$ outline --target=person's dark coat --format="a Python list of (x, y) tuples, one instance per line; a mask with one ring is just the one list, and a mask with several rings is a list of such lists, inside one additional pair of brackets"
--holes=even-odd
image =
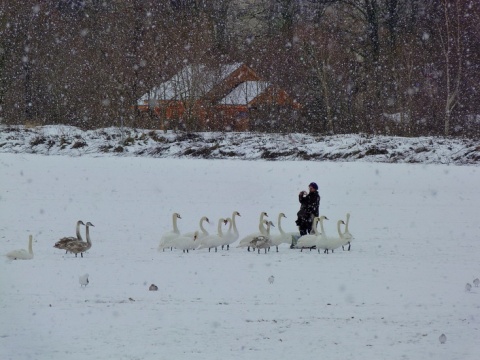
[(298, 210), (296, 223), (300, 228), (306, 228), (311, 227), (314, 217), (319, 217), (319, 212), (320, 196), (317, 190), (309, 193), (305, 197), (303, 194), (299, 194), (299, 201), (301, 205), (299, 212)]

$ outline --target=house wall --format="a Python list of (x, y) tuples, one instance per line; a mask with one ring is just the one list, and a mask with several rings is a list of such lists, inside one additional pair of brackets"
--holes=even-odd
[(301, 105), (293, 100), (283, 89), (280, 89), (273, 86), (270, 86), (267, 90), (255, 98), (249, 105), (252, 106), (259, 104), (278, 105), (285, 106), (287, 105), (297, 109), (301, 108)]
[(212, 131), (233, 131), (240, 132), (249, 130), (249, 115), (247, 106), (241, 105), (217, 105), (208, 113), (205, 119), (205, 124), (208, 129)]

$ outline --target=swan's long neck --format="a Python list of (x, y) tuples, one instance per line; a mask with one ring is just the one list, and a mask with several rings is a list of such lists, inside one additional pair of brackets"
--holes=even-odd
[(270, 229), (271, 225), (270, 227), (270, 222), (267, 222), (265, 229), (265, 235), (269, 236), (270, 234)]
[(86, 240), (89, 245), (93, 244), (91, 242), (91, 241), (89, 233), (89, 225), (86, 225)]
[(200, 221), (200, 228), (202, 232), (206, 235), (208, 235), (208, 234), (207, 230), (203, 227), (203, 221), (207, 219), (204, 216)]
[(81, 223), (82, 222), (78, 221), (76, 227), (76, 235), (78, 240), (83, 241), (83, 239), (80, 232), (80, 227)]
[(320, 218), (319, 222), (320, 220), (321, 235), (325, 237), (326, 237), (326, 234), (325, 233), (323, 224), (324, 218)]
[(222, 224), (224, 220), (222, 217), (218, 222), (218, 226), (217, 230), (218, 232), (218, 236), (223, 237), (222, 226)]
[(177, 216), (175, 213), (172, 218), (173, 220), (173, 232), (177, 233), (178, 234), (180, 233), (177, 225)]
[(230, 233), (232, 231), (233, 225), (233, 220), (230, 218), (225, 219), (229, 222), (229, 227), (227, 231), (228, 232)]
[(33, 254), (33, 249), (32, 244), (33, 236), (31, 235), (29, 235), (29, 244), (28, 248), (29, 254)]
[(236, 212), (235, 212), (232, 214), (231, 223), (233, 227), (233, 233), (238, 236), (239, 234), (238, 230), (237, 230), (235, 218), (236, 214)]
[(268, 235), (267, 228), (267, 227), (269, 228), (270, 227), (267, 221), (263, 221), (259, 226), (260, 234), (266, 236)]
[(264, 223), (264, 213), (261, 213), (260, 218), (259, 227), (259, 231), (263, 234), (265, 230)]
[(342, 220), (338, 220), (337, 223), (337, 230), (340, 238), (343, 238), (343, 234), (344, 235), (341, 231), (341, 225), (343, 221)]
[(343, 238), (344, 234), (344, 233), (341, 232), (340, 223), (341, 225), (341, 221), (340, 219), (337, 223), (337, 231), (340, 238)]
[[(316, 237), (317, 236), (319, 235), (317, 229), (318, 217), (315, 217), (312, 225), (312, 229)], [(322, 232), (323, 234), (323, 229)]]
[(278, 219), (278, 229), (281, 234), (284, 235), (285, 233), (282, 228), (281, 225), (281, 218), (284, 217), (280, 215), (282, 214), (279, 214)]
[(345, 225), (344, 234), (349, 232), (348, 227), (349, 223), (350, 215), (348, 212), (346, 216), (346, 221)]

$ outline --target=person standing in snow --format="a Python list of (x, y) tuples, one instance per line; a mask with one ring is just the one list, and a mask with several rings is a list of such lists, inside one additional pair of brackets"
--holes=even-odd
[(320, 196), (318, 192), (318, 186), (315, 182), (309, 183), (309, 193), (303, 191), (299, 193), (299, 201), (301, 205), (300, 209), (297, 214), (297, 218), (296, 223), (300, 231), (301, 236), (305, 235), (311, 232), (314, 218), (319, 216), (319, 212)]

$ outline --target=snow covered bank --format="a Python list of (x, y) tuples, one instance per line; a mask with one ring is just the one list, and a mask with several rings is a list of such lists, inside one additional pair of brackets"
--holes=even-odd
[(22, 127), (4, 127), (0, 127), (0, 153), (29, 153), (49, 155), (60, 155), (79, 156), (88, 154), (96, 156), (134, 156), (166, 158), (240, 159), (245, 160), (305, 160), (349, 162), (353, 161), (395, 163), (452, 164), (459, 165), (480, 164), (480, 146), (478, 141), (466, 139), (450, 139), (430, 137), (412, 138), (389, 137), (383, 136), (370, 137), (359, 135), (318, 136), (299, 134), (220, 133), (165, 133), (157, 131), (126, 129), (122, 132), (117, 128), (83, 131), (77, 128), (62, 126), (49, 126), (26, 129)]
[[(68, 157), (21, 154), (0, 154), (0, 254), (27, 246), (28, 234), (33, 234), (35, 258), (29, 261), (0, 260), (0, 353), (3, 359), (196, 359), (359, 359), (478, 359), (480, 330), (480, 287), (465, 291), (465, 284), (480, 276), (478, 204), (480, 200), (480, 168), (464, 166), (288, 161), (242, 161), (138, 158), (128, 157)], [(256, 230), (259, 211), (266, 211), (274, 221), (281, 210), (287, 215), (282, 227), (293, 232), (298, 192), (314, 179), (320, 185), (321, 212), (330, 218), (325, 227), (327, 234), (335, 234), (335, 221), (351, 211), (350, 229), (355, 237), (351, 252), (336, 251), (330, 255), (288, 249), (284, 244), (278, 253), (257, 254), (233, 247), (230, 251), (157, 252), (160, 235), (171, 228), (171, 212), (178, 211), (182, 216), (178, 226), (183, 233), (197, 228), (200, 216), (207, 215), (213, 222), (238, 210), (242, 215), (237, 221), (241, 236)], [(60, 237), (73, 235), (78, 220), (91, 221), (92, 248), (81, 259), (52, 247)], [(77, 278), (88, 272), (90, 283), (82, 289)], [(159, 287), (158, 292), (147, 291), (151, 282)], [(439, 336), (445, 332), (447, 343), (440, 345)], [(272, 274), (276, 279), (271, 285), (267, 280)], [(214, 233), (215, 223), (206, 229)]]

